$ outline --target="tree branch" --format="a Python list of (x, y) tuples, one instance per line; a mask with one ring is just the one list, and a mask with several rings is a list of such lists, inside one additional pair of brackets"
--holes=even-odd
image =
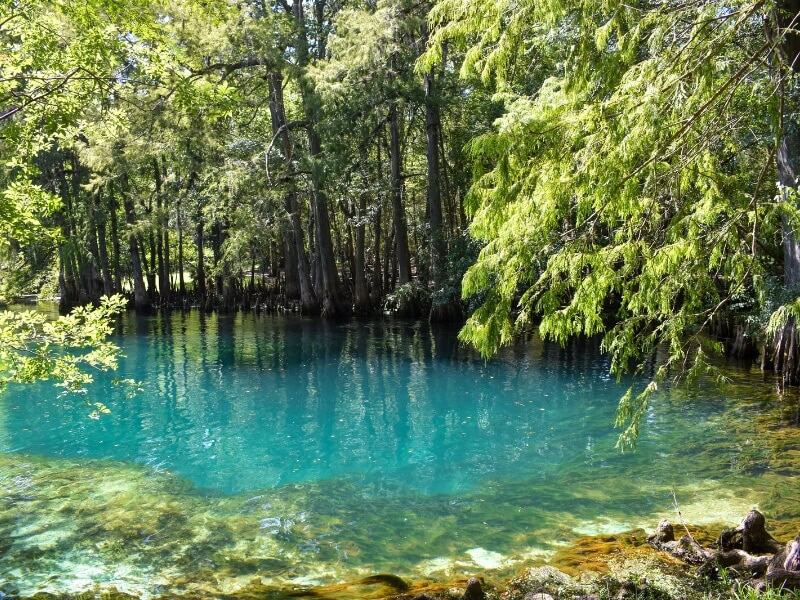
[(224, 71), (226, 75), (238, 70), (258, 66), (266, 66), (270, 68), (274, 68), (274, 63), (265, 57), (249, 57), (235, 62), (225, 63), (221, 62), (210, 64), (203, 69), (195, 70), (189, 69), (193, 76), (203, 75), (217, 71)]

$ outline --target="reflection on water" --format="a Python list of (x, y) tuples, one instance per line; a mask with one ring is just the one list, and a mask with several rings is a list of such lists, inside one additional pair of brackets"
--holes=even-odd
[(647, 526), (672, 512), (672, 488), (677, 491), (685, 517), (695, 522), (732, 522), (755, 504), (785, 520), (800, 518), (794, 506), (781, 499), (796, 497), (797, 427), (786, 424), (798, 405), (746, 376), (724, 394), (701, 389), (664, 396), (649, 413), (637, 453), (621, 455), (614, 447), (613, 412), (622, 389), (607, 377), (607, 362), (589, 345), (563, 349), (529, 339), (488, 363), (458, 345), (454, 330), (430, 329), (427, 324), (388, 322), (331, 324), (294, 318), (177, 314), (143, 319), (127, 316), (121, 324), (119, 341), (126, 353), (117, 376), (144, 381), (144, 390), (131, 400), (103, 374), (90, 391), (113, 411), (96, 422), (76, 398), (60, 398), (50, 385), (13, 390), (0, 405), (0, 592), (66, 591), (106, 584), (141, 595), (228, 593), (252, 584), (289, 585), (330, 582), (386, 570), (407, 576), (443, 576), (489, 569), (514, 570), (525, 560), (541, 560), (579, 534)]
[(590, 350), (579, 363), (568, 353), (532, 342), (488, 364), (458, 346), (453, 330), (432, 332), (424, 325), (385, 323), (335, 325), (296, 319), (278, 320), (191, 314), (126, 321), (121, 342), (126, 356), (119, 375), (146, 382), (144, 392), (126, 401), (124, 389), (112, 389), (106, 380), (92, 390), (113, 412), (101, 421), (90, 421), (72, 398), (58, 400), (49, 386), (12, 395), (7, 401), (7, 435), (1, 449), (40, 455), (127, 460), (178, 473), (202, 488), (230, 494), (290, 483), (349, 476), (380, 494), (404, 485), (432, 494), (469, 490), (489, 476), (543, 477), (566, 461), (600, 461), (617, 458), (611, 450), (615, 437), (609, 426), (620, 390), (606, 378), (607, 364)]

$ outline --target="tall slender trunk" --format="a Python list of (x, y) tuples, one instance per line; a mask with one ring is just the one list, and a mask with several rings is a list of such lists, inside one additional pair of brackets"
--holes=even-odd
[(212, 226), (212, 235), (211, 239), (214, 270), (214, 281), (215, 293), (218, 295), (223, 293), (225, 273), (223, 274), (224, 264), (221, 269), (220, 263), (222, 258), (222, 246), (225, 236), (225, 229), (222, 222), (215, 220)]
[(427, 201), (429, 216), (431, 251), (432, 277), (434, 290), (439, 289), (443, 283), (445, 254), (445, 243), (442, 225), (442, 209), (440, 191), (440, 180), (438, 146), (438, 142), (440, 123), (439, 107), (434, 96), (434, 77), (432, 73), (426, 73), (424, 77), (425, 107), (426, 119), (426, 149), (427, 171)]
[(169, 291), (169, 284), (167, 271), (164, 258), (164, 237), (163, 232), (167, 229), (164, 225), (163, 204), (161, 173), (157, 158), (153, 158), (152, 164), (154, 172), (156, 204), (155, 234), (156, 238), (157, 270), (158, 281), (159, 301), (162, 306), (166, 305), (168, 301)]
[[(307, 123), (308, 149), (311, 161), (312, 206), (315, 222), (316, 245), (319, 255), (321, 274), (320, 290), (321, 312), (323, 317), (336, 318), (349, 312), (349, 308), (344, 302), (340, 291), (333, 249), (328, 211), (328, 202), (323, 183), (323, 171), (320, 158), (322, 153), (321, 139), (316, 129), (316, 124), (319, 120), (319, 100), (304, 71), (310, 63), (305, 19), (303, 9), (303, 2), (297, 1), (293, 3), (297, 40), (296, 48), (298, 65), (301, 69), (300, 80), (300, 88), (304, 112)], [(320, 26), (316, 47), (319, 57), (324, 56), (325, 34)], [(318, 0), (314, 4), (318, 20), (322, 18), (324, 3)]]
[[(800, 0), (779, 0), (776, 5), (776, 33), (780, 40), (778, 47), (778, 77), (783, 108), (781, 134), (777, 154), (777, 166), (780, 185), (788, 189), (796, 189), (798, 184), (797, 179), (800, 174), (800, 119), (796, 116), (800, 106), (800, 85), (797, 81), (800, 75), (800, 36), (797, 32), (796, 20), (800, 11)], [(795, 287), (800, 285), (800, 246), (796, 233), (789, 225), (788, 221), (785, 217), (783, 221), (784, 273), (784, 282), (787, 287)]]
[(406, 217), (402, 199), (401, 163), (400, 140), (397, 103), (393, 102), (389, 112), (390, 138), (391, 184), (395, 246), (398, 264), (399, 276), (399, 286), (411, 282), (411, 270)]
[(370, 313), (372, 303), (367, 286), (366, 275), (365, 236), (367, 204), (369, 195), (368, 160), (368, 140), (363, 140), (361, 148), (362, 189), (359, 198), (359, 203), (356, 221), (355, 244), (353, 262), (354, 299), (355, 309), (358, 314), (365, 315)]
[(148, 293), (152, 304), (156, 304), (157, 294), (157, 276), (158, 262), (157, 247), (155, 231), (152, 228), (148, 233), (149, 250), (150, 256), (149, 265), (146, 266)]
[(381, 151), (381, 138), (379, 137), (376, 144), (376, 197), (377, 205), (373, 225), (374, 230), (373, 237), (374, 237), (373, 276), (372, 297), (373, 305), (378, 305), (383, 294), (384, 280), (381, 259), (382, 257), (381, 252), (382, 222), (381, 224), (383, 197), (382, 193), (383, 185), (383, 173)]
[(298, 272), (297, 253), (294, 241), (294, 235), (291, 228), (291, 222), (289, 222), (283, 232), (284, 262), (285, 290), (286, 299), (295, 300), (300, 299), (300, 288)]
[[(153, 204), (151, 195), (145, 208), (145, 212), (149, 226), (148, 230), (144, 236), (144, 240), (141, 248), (142, 254), (142, 266), (146, 277), (148, 297), (152, 306), (157, 306), (157, 273), (156, 273), (158, 258), (157, 260), (156, 241), (154, 232), (157, 227), (156, 221), (153, 217)], [(149, 259), (147, 255), (149, 249)]]
[[(169, 209), (165, 200), (164, 205), (164, 213), (161, 217), (161, 221), (163, 233), (163, 243), (164, 265), (163, 271), (164, 283), (164, 287), (161, 291), (162, 297), (162, 304), (167, 305), (170, 303), (172, 290), (171, 273), (172, 273), (171, 266), (170, 251), (171, 253), (169, 230)], [(167, 175), (167, 168), (166, 157), (162, 156), (163, 178), (166, 179)]]
[(122, 292), (120, 261), (121, 257), (120, 240), (117, 212), (118, 208), (118, 204), (114, 194), (110, 192), (109, 204), (111, 223), (112, 255), (114, 282), (114, 288), (116, 292)]
[[(77, 153), (73, 150), (68, 151), (70, 171), (70, 187), (66, 193), (67, 205), (67, 217), (71, 236), (75, 242), (74, 264), (73, 278), (76, 288), (78, 304), (84, 305), (97, 299), (99, 295), (95, 287), (95, 267), (94, 260), (96, 260), (97, 254), (90, 255), (78, 249), (80, 244), (78, 232), (79, 231), (77, 205), (81, 198), (81, 184), (82, 180), (81, 173), (86, 171), (78, 159)], [(91, 235), (92, 224), (90, 221), (89, 227)]]
[(177, 206), (177, 218), (178, 250), (178, 254), (177, 258), (178, 262), (178, 270), (179, 292), (182, 299), (185, 298), (186, 290), (184, 272), (184, 251), (183, 228), (183, 217), (180, 199)]
[(440, 108), (435, 93), (435, 72), (424, 75), (424, 82), (426, 121), (426, 149), (428, 190), (427, 191), (427, 203), (431, 248), (431, 258), (433, 294), (429, 319), (432, 322), (456, 321), (462, 319), (462, 313), (460, 299), (455, 291), (447, 291), (447, 242), (443, 225), (439, 155), (440, 142), (442, 137), (441, 128)]
[(128, 242), (132, 268), (133, 287), (134, 297), (134, 307), (137, 312), (148, 311), (151, 307), (148, 299), (143, 276), (142, 266), (140, 260), (140, 254), (139, 243), (134, 230), (136, 223), (136, 216), (133, 201), (130, 195), (129, 190), (128, 176), (126, 172), (121, 179), (122, 187), (121, 192), (123, 200), (123, 206), (127, 225), (129, 229), (128, 234)]
[(163, 240), (162, 244), (163, 260), (163, 286), (161, 290), (161, 299), (162, 305), (166, 306), (170, 304), (171, 288), (171, 283), (170, 276), (171, 272), (170, 255), (169, 227), (165, 225), (163, 232)]
[[(800, 14), (800, 0), (778, 0), (775, 7), (775, 21), (770, 32), (777, 38), (776, 53), (776, 74), (781, 101), (781, 132), (776, 157), (779, 183), (786, 189), (797, 190), (800, 173), (800, 100), (800, 35), (798, 31), (797, 19)], [(800, 363), (797, 324), (794, 318), (790, 317), (778, 339), (773, 361), (774, 368), (783, 375), (784, 383), (791, 384), (800, 384)], [(800, 286), (800, 242), (788, 219), (784, 217), (782, 222), (784, 259), (784, 286), (794, 290)]]
[(105, 295), (109, 296), (116, 292), (109, 268), (109, 262), (107, 244), (106, 217), (102, 212), (102, 192), (98, 192), (94, 197), (93, 211), (96, 219), (97, 229), (97, 240), (98, 254), (101, 270)]
[(64, 204), (64, 208), (56, 213), (56, 219), (61, 235), (58, 245), (59, 261), (59, 294), (60, 298), (59, 307), (62, 312), (69, 310), (79, 303), (79, 294), (76, 282), (72, 248), (73, 244), (72, 230), (70, 224), (70, 219), (72, 212), (72, 203), (70, 191), (66, 179), (65, 165), (59, 160), (54, 167), (53, 177), (58, 185), (58, 190)]
[(452, 238), (455, 234), (455, 230), (458, 226), (451, 185), (448, 173), (448, 166), (447, 157), (442, 129), (440, 123), (439, 132), (439, 151), (441, 170), (442, 194), (444, 197), (443, 205), (446, 206), (446, 217), (444, 220), (447, 224), (447, 229), (448, 235)]
[(309, 124), (309, 148), (312, 159), (312, 184), (313, 188), (312, 201), (315, 219), (315, 231), (321, 271), (321, 292), (322, 316), (329, 318), (334, 318), (347, 314), (349, 311), (341, 296), (331, 236), (331, 227), (329, 218), (327, 197), (322, 184), (322, 170), (319, 160), (321, 152), (321, 140), (311, 124)]
[(198, 295), (201, 308), (204, 308), (206, 297), (206, 278), (204, 260), (204, 223), (201, 210), (198, 211), (196, 226), (196, 233), (197, 255), (198, 256), (196, 274), (196, 285), (195, 289)]
[[(327, 203), (329, 219), (334, 237), (335, 243), (333, 247), (334, 267), (336, 269), (337, 281), (341, 285), (341, 289), (345, 289), (348, 287), (347, 282), (352, 280), (353, 265), (352, 256), (352, 245), (350, 237), (350, 228), (344, 224), (341, 228), (337, 222), (336, 212), (331, 204)], [(349, 264), (350, 278), (347, 277), (346, 270)], [(343, 240), (343, 230), (345, 238)]]
[[(254, 247), (251, 247), (251, 262), (250, 279), (248, 287), (250, 293), (253, 293), (255, 289), (255, 281), (256, 259), (256, 251)], [(270, 246), (272, 243), (270, 241)]]
[[(287, 257), (286, 266), (287, 270), (291, 267), (296, 270), (295, 278), (299, 287), (301, 310), (302, 314), (316, 314), (319, 310), (319, 304), (311, 283), (309, 259), (306, 252), (302, 225), (295, 187), (291, 140), (289, 136), (282, 93), (282, 74), (278, 72), (272, 72), (269, 77), (270, 110), (273, 134), (280, 137), (287, 173), (289, 189), (284, 198), (284, 206), (289, 216), (290, 228), (286, 228), (284, 234), (287, 240)], [(287, 273), (287, 296), (289, 278)]]
[(384, 292), (392, 292), (395, 288), (396, 260), (392, 261), (395, 234), (394, 227), (392, 227), (389, 237), (384, 245), (383, 267), (384, 277)]
[(144, 243), (140, 243), (139, 249), (141, 254), (140, 258), (140, 262), (145, 279), (146, 285), (146, 291), (151, 304), (153, 303), (153, 298), (152, 271), (149, 264), (147, 255), (146, 246)]
[(89, 246), (92, 257), (92, 261), (88, 261), (88, 267), (86, 275), (86, 280), (87, 288), (91, 301), (94, 302), (98, 300), (102, 294), (98, 284), (98, 268), (102, 273), (102, 268), (100, 256), (100, 245), (98, 242), (98, 216), (95, 209), (96, 197), (96, 193), (90, 196), (88, 200), (88, 209), (89, 213), (88, 232)]

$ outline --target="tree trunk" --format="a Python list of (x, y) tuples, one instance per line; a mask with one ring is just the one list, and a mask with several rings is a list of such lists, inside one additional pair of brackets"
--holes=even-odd
[[(353, 282), (353, 255), (351, 233), (351, 228), (345, 223), (341, 228), (337, 222), (335, 209), (328, 203), (329, 220), (331, 224), (331, 230), (334, 234), (335, 241), (334, 248), (334, 264), (337, 275), (337, 280), (343, 288), (347, 288), (347, 281)], [(346, 271), (349, 265), (350, 276), (348, 280)], [(347, 219), (351, 215), (346, 215)], [(342, 235), (344, 231), (344, 240)]]
[(149, 267), (147, 270), (147, 277), (148, 293), (151, 303), (155, 305), (158, 297), (157, 283), (158, 275), (157, 271), (158, 267), (158, 255), (155, 231), (151, 229), (148, 234), (150, 257)]
[(285, 288), (285, 295), (288, 300), (298, 300), (300, 297), (300, 290), (298, 273), (297, 254), (291, 222), (289, 222), (283, 232), (284, 260)]
[(111, 223), (112, 255), (114, 282), (114, 288), (117, 293), (122, 292), (120, 261), (120, 241), (117, 212), (118, 204), (112, 192), (109, 199)]
[(376, 196), (377, 206), (373, 225), (374, 229), (373, 268), (372, 297), (372, 302), (374, 306), (378, 305), (383, 295), (384, 281), (382, 265), (381, 245), (382, 223), (381, 223), (383, 199), (382, 195), (383, 185), (383, 173), (381, 155), (381, 139), (378, 137), (376, 145)]
[(88, 201), (89, 220), (88, 225), (88, 235), (90, 251), (92, 256), (92, 260), (88, 262), (88, 267), (86, 275), (86, 283), (90, 298), (92, 302), (97, 302), (102, 294), (99, 285), (101, 278), (98, 278), (98, 268), (102, 270), (98, 238), (98, 217), (95, 210), (96, 194), (92, 194)]
[(122, 185), (123, 208), (125, 213), (126, 223), (129, 229), (128, 234), (128, 241), (131, 260), (132, 270), (134, 301), (134, 309), (138, 312), (144, 312), (149, 311), (151, 307), (148, 299), (144, 281), (142, 267), (140, 261), (140, 252), (138, 240), (135, 233), (136, 217), (133, 201), (129, 193), (128, 178), (127, 174), (123, 174), (121, 181)]
[[(777, 61), (777, 75), (783, 110), (781, 116), (781, 134), (777, 151), (777, 166), (779, 183), (786, 189), (797, 189), (800, 172), (800, 121), (797, 114), (800, 109), (800, 91), (797, 79), (800, 72), (800, 39), (795, 21), (800, 10), (800, 0), (779, 0), (776, 4), (775, 20), (772, 33), (779, 41), (776, 47)], [(798, 352), (797, 333), (795, 319), (790, 316), (779, 339), (774, 366), (783, 376), (784, 384), (800, 385), (800, 358)], [(784, 286), (790, 289), (800, 287), (800, 244), (796, 233), (785, 216), (782, 221), (784, 260)]]
[[(255, 290), (255, 281), (256, 259), (256, 253), (255, 248), (251, 246), (251, 262), (250, 279), (248, 287), (250, 293), (252, 294)], [(271, 247), (272, 242), (270, 242)]]
[(349, 311), (341, 296), (331, 236), (331, 229), (328, 212), (327, 196), (323, 189), (322, 178), (322, 170), (319, 160), (321, 153), (321, 141), (312, 124), (309, 124), (309, 149), (312, 160), (312, 183), (313, 187), (312, 202), (315, 219), (316, 246), (319, 253), (320, 265), (322, 278), (321, 283), (321, 313), (324, 318), (335, 318), (346, 315)]
[(392, 292), (395, 288), (396, 278), (396, 260), (392, 260), (395, 234), (393, 226), (390, 235), (384, 246), (383, 266), (384, 278), (384, 293)]
[[(162, 304), (169, 306), (171, 299), (170, 297), (172, 292), (171, 269), (169, 225), (169, 209), (166, 202), (164, 202), (164, 213), (161, 218), (163, 234), (164, 270), (165, 287), (162, 290)], [(163, 178), (166, 179), (167, 175), (167, 171), (166, 158), (162, 156)]]
[(217, 296), (223, 293), (224, 279), (224, 275), (220, 264), (222, 256), (222, 252), (221, 248), (224, 236), (222, 224), (219, 220), (215, 220), (212, 225), (211, 230), (211, 238), (214, 279), (214, 292)]
[[(344, 302), (340, 292), (333, 249), (328, 211), (328, 202), (323, 183), (322, 153), (321, 140), (315, 126), (319, 119), (319, 99), (303, 70), (310, 64), (306, 28), (302, 2), (297, 1), (293, 3), (297, 38), (296, 50), (298, 65), (301, 69), (300, 86), (303, 108), (307, 123), (308, 147), (311, 165), (312, 197), (312, 206), (315, 222), (316, 245), (319, 254), (321, 274), (320, 291), (321, 311), (322, 317), (335, 318), (349, 313), (348, 307)], [(320, 33), (316, 46), (318, 52), (324, 54), (325, 35)], [(322, 9), (323, 3), (317, 2), (314, 7), (319, 13)]]
[(196, 279), (195, 289), (197, 293), (199, 302), (201, 309), (205, 309), (206, 291), (206, 279), (204, 261), (204, 222), (202, 217), (202, 213), (198, 210), (196, 229), (197, 260)]
[[(440, 180), (438, 142), (440, 118), (438, 105), (434, 96), (434, 76), (431, 72), (424, 75), (424, 82), (426, 125), (427, 196), (427, 205), (429, 217), (429, 225), (432, 274), (432, 281), (434, 294), (442, 288), (444, 281), (444, 264), (445, 260), (444, 239), (442, 224), (442, 210), (440, 190)], [(433, 304), (431, 315), (432, 319), (435, 313), (436, 303)]]
[[(273, 135), (279, 135), (281, 142), (287, 173), (287, 177), (289, 188), (284, 198), (284, 205), (289, 217), (291, 226), (284, 233), (288, 241), (286, 254), (287, 258), (286, 264), (287, 271), (291, 265), (296, 269), (296, 280), (299, 287), (299, 294), (302, 314), (316, 314), (319, 310), (319, 304), (312, 286), (308, 256), (306, 252), (302, 226), (295, 188), (294, 173), (292, 158), (292, 147), (286, 121), (282, 90), (282, 75), (278, 72), (272, 72), (269, 77), (270, 111), (271, 115)], [(289, 277), (287, 272), (287, 297)]]
[(78, 293), (72, 264), (72, 255), (70, 251), (72, 244), (72, 234), (70, 224), (70, 215), (72, 211), (72, 206), (69, 189), (67, 184), (64, 164), (59, 157), (53, 169), (53, 178), (57, 182), (58, 188), (64, 207), (56, 213), (56, 221), (61, 233), (61, 238), (58, 243), (59, 263), (59, 308), (61, 312), (67, 312), (78, 304)]
[(107, 244), (106, 217), (102, 213), (102, 192), (98, 192), (93, 199), (93, 213), (96, 220), (98, 257), (100, 264), (105, 296), (109, 296), (115, 293), (114, 285), (109, 268), (109, 262)]
[(367, 284), (366, 273), (366, 254), (365, 243), (367, 203), (370, 193), (368, 155), (368, 140), (364, 140), (361, 145), (361, 176), (362, 184), (357, 207), (354, 214), (346, 214), (350, 223), (354, 223), (355, 235), (355, 241), (353, 245), (352, 235), (348, 232), (348, 243), (350, 247), (350, 252), (355, 312), (360, 315), (367, 315), (371, 313), (371, 300)]
[(444, 136), (442, 133), (441, 123), (440, 122), (439, 133), (439, 145), (441, 172), (442, 176), (441, 181), (443, 185), (442, 193), (445, 199), (444, 203), (447, 207), (446, 214), (446, 219), (448, 234), (451, 238), (455, 235), (455, 231), (457, 227), (455, 210), (453, 200), (453, 196), (448, 171), (448, 166), (447, 157), (444, 140)]
[[(77, 205), (80, 201), (82, 196), (81, 192), (82, 172), (86, 174), (88, 180), (88, 170), (82, 166), (75, 151), (70, 150), (68, 154), (69, 158), (71, 187), (67, 194), (68, 204), (68, 209), (67, 213), (71, 235), (75, 241), (76, 246), (74, 280), (77, 287), (79, 305), (85, 305), (98, 299), (100, 295), (96, 285), (96, 271), (95, 262), (97, 258), (97, 252), (95, 251), (89, 254), (80, 249), (79, 232)], [(93, 224), (90, 219), (88, 225), (90, 240), (93, 235)]]
[(369, 193), (366, 176), (364, 176), (364, 185), (359, 198), (359, 208), (355, 236), (354, 263), (354, 300), (356, 313), (360, 315), (369, 315), (372, 311), (372, 301), (370, 297), (366, 279), (365, 236), (367, 200)]
[(402, 199), (401, 162), (400, 141), (397, 104), (393, 102), (389, 112), (390, 136), (391, 186), (394, 227), (394, 235), (399, 274), (399, 286), (411, 282), (411, 270), (406, 217)]
[(426, 153), (428, 172), (428, 203), (433, 293), (429, 321), (434, 322), (444, 322), (461, 321), (463, 317), (460, 299), (453, 291), (447, 289), (447, 244), (443, 225), (439, 161), (439, 152), (441, 136), (440, 110), (434, 92), (435, 78), (433, 72), (425, 75), (424, 81), (426, 120), (426, 134), (427, 144)]
[(168, 302), (169, 290), (169, 279), (164, 257), (164, 236), (162, 233), (167, 229), (164, 225), (162, 189), (161, 172), (156, 158), (152, 160), (154, 170), (156, 205), (155, 234), (156, 238), (157, 269), (159, 294), (159, 301), (161, 306), (165, 306)]
[(185, 298), (186, 292), (184, 272), (184, 252), (183, 229), (183, 220), (180, 200), (177, 206), (177, 218), (178, 250), (178, 257), (177, 255), (178, 265), (179, 295), (180, 294), (182, 300)]

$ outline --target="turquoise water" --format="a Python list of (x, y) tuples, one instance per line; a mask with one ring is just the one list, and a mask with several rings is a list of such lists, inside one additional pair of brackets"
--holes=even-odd
[(491, 477), (545, 476), (565, 461), (598, 462), (618, 459), (610, 449), (615, 437), (610, 428), (620, 389), (608, 379), (606, 362), (594, 353), (576, 369), (565, 352), (539, 358), (541, 347), (521, 348), (487, 364), (459, 347), (452, 330), (433, 337), (426, 326), (409, 324), (326, 324), (312, 321), (176, 315), (172, 318), (125, 322), (125, 335), (119, 339), (125, 354), (118, 376), (144, 382), (143, 392), (126, 400), (128, 390), (107, 385), (111, 377), (100, 377), (89, 398), (104, 401), (112, 414), (97, 421), (89, 419), (75, 397), (57, 399), (51, 386), (22, 391), (6, 399), (6, 437), (0, 449), (39, 455), (123, 460), (173, 471), (212, 493), (233, 494), (286, 484), (347, 477), (375, 494), (390, 493), (402, 484), (428, 494), (468, 491)]
[[(543, 560), (579, 534), (625, 530), (671, 515), (674, 489), (693, 522), (730, 522), (752, 506), (768, 504), (776, 482), (793, 486), (792, 469), (776, 475), (773, 449), (733, 424), (784, 404), (768, 386), (740, 387), (723, 393), (705, 388), (664, 397), (650, 410), (636, 454), (615, 450), (614, 411), (623, 388), (608, 376), (608, 362), (590, 344), (564, 349), (532, 339), (519, 343), (488, 363), (457, 343), (455, 330), (431, 329), (426, 323), (382, 322), (333, 324), (298, 318), (178, 314), (121, 320), (118, 341), (125, 354), (115, 375), (99, 374), (87, 398), (104, 402), (112, 412), (94, 421), (81, 397), (61, 397), (50, 384), (10, 390), (0, 404), (0, 592), (73, 591), (108, 585), (142, 596), (179, 592), (210, 594), (239, 590), (255, 577), (270, 585), (314, 585), (387, 570), (408, 577), (442, 577), (494, 569), (512, 569), (531, 560)], [(136, 396), (110, 382), (115, 376), (144, 382)]]

